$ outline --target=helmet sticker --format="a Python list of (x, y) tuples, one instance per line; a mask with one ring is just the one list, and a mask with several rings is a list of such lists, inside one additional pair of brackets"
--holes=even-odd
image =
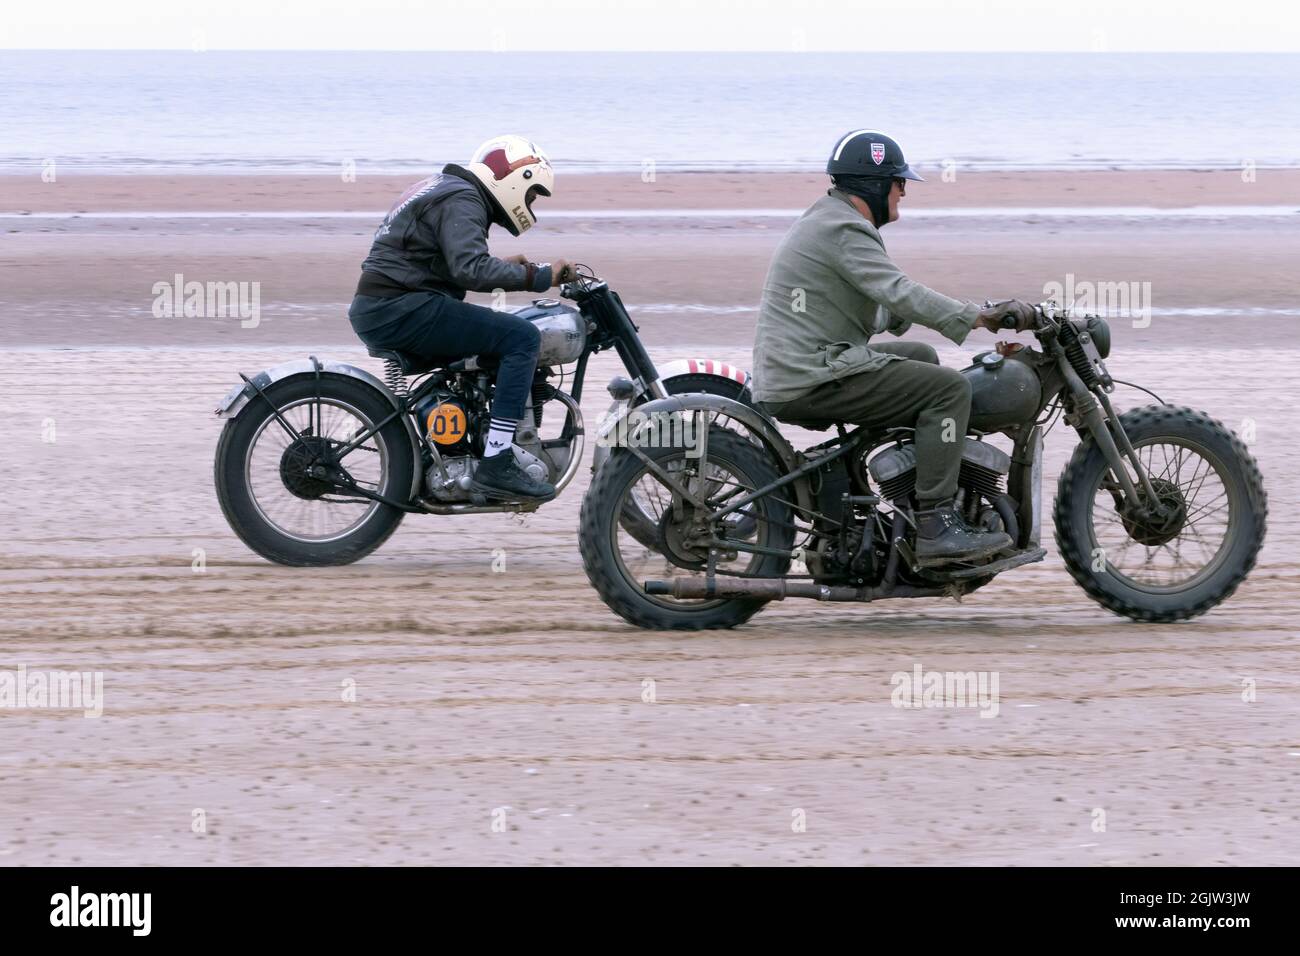
[(874, 142), (869, 145), (871, 145), (871, 158), (877, 166), (881, 165), (885, 156), (885, 144)]
[(492, 172), (496, 180), (502, 180), (511, 173), (523, 166), (540, 163), (540, 159), (535, 156), (524, 156), (510, 163), (504, 149), (496, 149), (489, 152), (480, 159)]

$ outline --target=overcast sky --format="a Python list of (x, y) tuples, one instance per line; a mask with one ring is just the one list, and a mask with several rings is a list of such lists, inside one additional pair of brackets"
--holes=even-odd
[(0, 48), (161, 49), (553, 50), (619, 50), (1128, 51), (1300, 51), (1300, 4), (1292, 0), (1057, 0), (984, 0), (893, 0), (887, 3), (844, 0), (446, 0), (204, 0), (5, 0), (0, 17)]

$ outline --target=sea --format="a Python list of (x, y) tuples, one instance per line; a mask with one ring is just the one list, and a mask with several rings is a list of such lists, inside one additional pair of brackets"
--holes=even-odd
[(857, 128), (876, 128), (892, 134), (922, 173), (951, 164), (963, 169), (1207, 169), (1300, 166), (1300, 54), (1118, 53), (683, 53), (0, 51), (0, 172), (22, 172), (53, 162), (94, 171), (335, 172), (350, 163), (367, 172), (407, 172), (467, 159), (481, 141), (507, 131), (528, 136), (549, 153), (557, 168), (571, 171), (682, 170), (819, 170), (840, 134)]

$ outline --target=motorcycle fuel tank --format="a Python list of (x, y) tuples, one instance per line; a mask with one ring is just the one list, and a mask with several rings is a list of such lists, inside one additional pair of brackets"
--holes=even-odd
[(972, 365), (961, 371), (971, 385), (972, 397), (970, 427), (985, 432), (992, 432), (1032, 421), (1041, 405), (1041, 383), (1035, 370), (1027, 362), (1005, 358), (993, 351), (976, 355)]
[(532, 304), (511, 310), (516, 315), (534, 323), (541, 334), (541, 342), (538, 366), (560, 365), (575, 361), (582, 355), (586, 345), (586, 321), (579, 311), (552, 299), (536, 299)]

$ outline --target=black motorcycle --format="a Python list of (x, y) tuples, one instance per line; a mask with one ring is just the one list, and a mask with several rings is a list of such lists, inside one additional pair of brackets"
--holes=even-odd
[[(744, 623), (768, 601), (793, 597), (860, 602), (896, 597), (963, 596), (1012, 568), (1041, 560), (1040, 511), (1043, 436), (1060, 414), (1082, 439), (1059, 479), (1054, 511), (1056, 546), (1070, 574), (1091, 598), (1120, 615), (1146, 622), (1176, 621), (1200, 615), (1229, 597), (1254, 566), (1264, 535), (1268, 504), (1258, 466), (1238, 436), (1200, 411), (1169, 405), (1145, 388), (1157, 403), (1116, 415), (1109, 397), (1116, 384), (1103, 363), (1110, 350), (1110, 329), (1100, 317), (1073, 318), (1050, 302), (1036, 309), (1036, 348), (982, 352), (964, 372), (972, 387), (972, 411), (961, 464), (956, 509), (969, 526), (1009, 534), (1011, 547), (984, 560), (922, 568), (915, 559), (916, 453), (911, 429), (852, 429), (826, 419), (790, 422), (812, 430), (836, 429), (836, 436), (798, 453), (762, 411), (719, 396), (691, 395), (654, 400), (639, 407), (637, 420), (597, 474), (582, 505), (579, 542), (588, 577), (608, 606), (632, 624), (652, 628), (718, 628)], [(632, 508), (655, 519), (654, 541), (630, 533), (622, 517)], [(986, 439), (996, 432), (1011, 440), (1009, 453)]]
[[(484, 447), (497, 368), (491, 361), (474, 358), (452, 361), (427, 360), (401, 352), (371, 349), (369, 354), (385, 362), (385, 380), (350, 364), (311, 358), (282, 364), (241, 380), (218, 405), (215, 413), (226, 420), (215, 455), (215, 484), (220, 504), (231, 527), (250, 548), (274, 562), (296, 566), (342, 565), (358, 560), (382, 545), (408, 513), (450, 515), (534, 511), (541, 502), (488, 499), (470, 489)], [(579, 406), (589, 357), (613, 347), (631, 378), (616, 377), (609, 387), (619, 411), (672, 395), (703, 391), (748, 407), (748, 374), (710, 359), (677, 360), (657, 370), (618, 295), (581, 265), (576, 279), (560, 289), (577, 307), (542, 298), (512, 312), (534, 323), (542, 334), (539, 361), (524, 419), (516, 432), (513, 452), (522, 469), (562, 491), (576, 474), (584, 451), (584, 422)], [(642, 537), (654, 534), (651, 518), (629, 507), (623, 522)]]

